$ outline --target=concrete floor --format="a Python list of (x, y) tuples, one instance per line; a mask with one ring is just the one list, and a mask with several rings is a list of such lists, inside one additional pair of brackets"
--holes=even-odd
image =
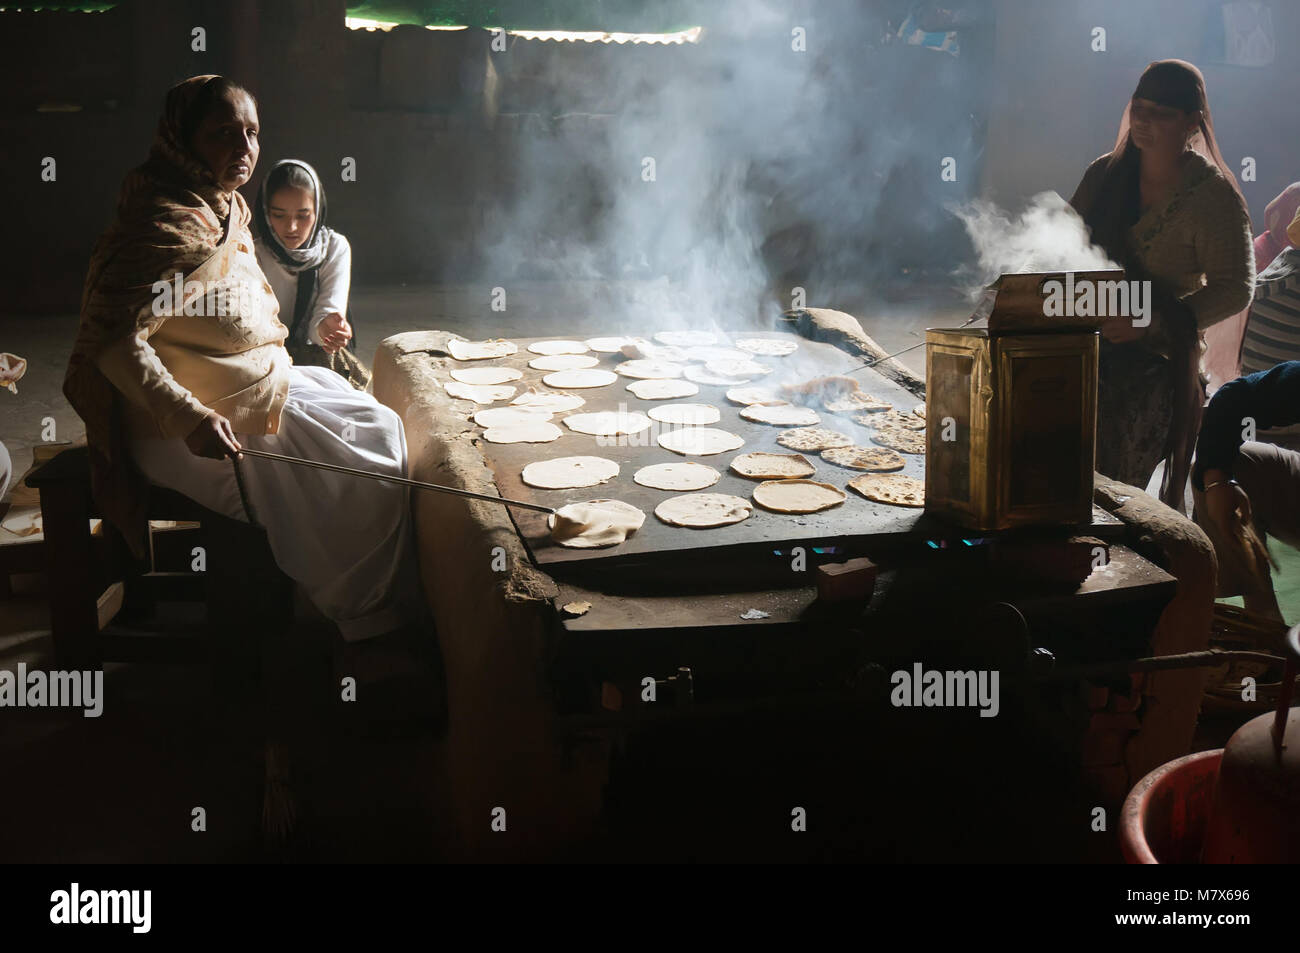
[[(293, 791), (298, 803), (299, 837), (291, 847), (268, 853), (261, 840), (263, 728), (251, 712), (235, 708), (202, 667), (109, 664), (105, 671), (106, 712), (98, 719), (83, 718), (78, 710), (7, 709), (0, 744), (6, 782), (0, 788), (0, 813), (7, 830), (0, 842), (0, 861), (25, 862), (323, 860), (335, 861), (434, 860), (449, 856), (455, 835), (446, 826), (441, 740), (433, 736), (377, 741), (360, 739), (329, 687), (330, 632), (300, 632), (304, 663), (284, 690), (283, 706), (297, 714), (289, 729)], [(633, 329), (608, 317), (644, 308), (662, 289), (631, 285), (539, 282), (511, 287), (505, 312), (492, 311), (489, 286), (408, 286), (355, 289), (352, 308), (366, 358), (383, 338), (402, 331), (442, 328), (471, 337), (643, 333), (659, 329), (653, 319)], [(15, 396), (0, 390), (0, 439), (12, 454), (15, 481), (27, 470), (43, 432), (57, 441), (83, 440), (85, 430), (60, 391), (77, 320), (76, 315), (4, 317), (0, 322), (0, 349), (25, 357), (29, 366)], [(48, 624), (48, 584), (43, 575), (13, 576), (14, 596), (0, 602), (0, 668), (54, 668)], [(885, 306), (841, 302), (887, 350), (898, 350), (920, 342), (924, 326), (959, 324), (970, 311), (948, 297), (938, 305), (915, 302)], [(190, 627), (200, 620), (174, 605), (162, 625)], [(191, 831), (193, 808), (206, 810), (207, 832)], [(924, 373), (923, 347), (899, 359)]]

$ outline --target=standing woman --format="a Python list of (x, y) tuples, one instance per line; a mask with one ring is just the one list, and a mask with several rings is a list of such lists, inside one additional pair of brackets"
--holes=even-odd
[[(63, 390), (86, 424), (94, 496), (137, 554), (146, 551), (146, 477), (228, 517), (261, 523), (278, 564), (337, 625), (347, 643), (408, 631), (419, 610), (406, 488), (238, 454), (245, 447), (405, 477), (407, 447), (400, 417), (323, 367), (294, 367), (284, 346), (288, 331), (278, 318), (278, 304), (254, 257), (249, 208), (237, 189), (249, 181), (259, 154), (257, 103), (240, 85), (220, 76), (196, 76), (170, 89), (148, 159), (123, 181), (115, 222), (95, 247), (83, 296), (81, 319)], [(185, 302), (173, 300), (179, 282)]]
[(257, 235), (255, 246), (257, 259), (280, 304), (281, 315), (290, 330), (286, 346), (296, 365), (321, 365), (332, 369), (363, 391), (370, 381), (370, 372), (348, 347), (354, 335), (348, 319), (351, 263), (350, 244), (342, 234), (326, 226), (327, 208), (324, 192), (315, 169), (301, 160), (287, 159), (273, 166), (258, 192), (253, 211)]
[(1123, 116), (1115, 149), (1091, 163), (1070, 202), (1090, 228), (1093, 241), (1124, 267), (1129, 280), (1150, 280), (1154, 293), (1151, 325), (1137, 329), (1129, 317), (1113, 318), (1103, 325), (1099, 375), (1097, 471), (1143, 489), (1162, 457), (1166, 463), (1160, 497), (1181, 513), (1192, 452), (1205, 396), (1200, 374), (1201, 334), (1211, 326), (1244, 310), (1250, 303), (1254, 280), (1251, 225), (1245, 201), (1217, 146), (1202, 75), (1190, 62), (1164, 59), (1146, 68)]

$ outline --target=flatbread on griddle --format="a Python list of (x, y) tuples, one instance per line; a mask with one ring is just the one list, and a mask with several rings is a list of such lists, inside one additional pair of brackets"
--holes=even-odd
[(460, 361), (483, 360), (506, 356), (516, 353), (518, 349), (515, 343), (501, 339), (497, 339), (473, 342), (450, 339), (447, 344), (447, 349), (453, 358)]
[(595, 436), (613, 436), (621, 434), (635, 434), (652, 427), (652, 421), (643, 413), (632, 411), (601, 411), (568, 416), (563, 419), (563, 423), (574, 432)]
[(494, 443), (541, 443), (554, 441), (564, 434), (555, 424), (542, 420), (535, 422), (511, 424), (486, 429), (482, 435), (485, 440)]
[(753, 356), (744, 351), (729, 347), (701, 345), (683, 348), (683, 356), (685, 361), (695, 363), (705, 363), (715, 360), (751, 360)]
[(669, 525), (693, 528), (713, 528), (741, 522), (752, 514), (751, 502), (740, 497), (716, 493), (690, 493), (664, 500), (654, 510), (656, 517)]
[(489, 428), (549, 421), (552, 415), (549, 411), (511, 406), (492, 408), (477, 411), (472, 418), (474, 423), (485, 428)]
[(926, 443), (926, 438), (924, 433), (898, 428), (883, 428), (875, 430), (871, 438), (872, 442), (903, 453), (921, 455), (925, 453)]
[(554, 515), (547, 518), (552, 540), (560, 545), (573, 548), (600, 548), (620, 544), (644, 524), (645, 514), (634, 506), (617, 500), (600, 499), (566, 505), (557, 510), (560, 520)]
[(532, 390), (527, 390), (511, 401), (511, 406), (518, 406), (525, 409), (542, 410), (551, 413), (560, 413), (575, 409), (585, 404), (585, 399), (576, 395)]
[(924, 431), (926, 424), (924, 418), (911, 413), (905, 413), (893, 409), (877, 414), (854, 416), (856, 421), (876, 429), (894, 429), (898, 428), (915, 431)]
[(853, 446), (853, 440), (844, 434), (822, 428), (810, 427), (784, 431), (776, 437), (778, 443), (791, 449), (799, 451), (819, 451), (836, 447)]
[(473, 385), (484, 386), (498, 385), (520, 379), (523, 375), (522, 371), (514, 368), (499, 366), (452, 368), (448, 373), (455, 382)]
[(443, 384), (444, 389), (451, 397), (470, 400), (479, 404), (488, 404), (502, 400), (508, 400), (516, 394), (516, 387), (507, 384), (497, 385), (473, 385), (452, 381)]
[(693, 364), (685, 366), (684, 375), (687, 379), (696, 383), (714, 386), (734, 387), (740, 385), (749, 383), (751, 377), (735, 377), (719, 375), (708, 370), (706, 365)]
[(834, 413), (868, 413), (883, 412), (892, 409), (892, 404), (867, 392), (857, 391), (825, 399), (822, 404), (827, 411)]
[(753, 501), (765, 509), (777, 512), (795, 514), (804, 514), (818, 512), (842, 504), (847, 494), (833, 485), (805, 479), (765, 480), (753, 490)]
[(780, 454), (765, 452), (751, 452), (737, 456), (731, 461), (730, 468), (734, 473), (746, 478), (767, 480), (778, 479), (799, 479), (811, 476), (816, 472), (816, 468), (807, 458), (800, 454)]
[(593, 351), (600, 353), (618, 353), (624, 345), (635, 339), (625, 336), (605, 336), (603, 337), (595, 337), (586, 339), (585, 344)]
[(816, 410), (787, 403), (779, 404), (750, 404), (740, 411), (740, 416), (749, 421), (782, 427), (795, 427), (814, 426), (821, 422)]
[(634, 381), (627, 385), (626, 389), (639, 399), (650, 400), (678, 399), (695, 395), (699, 393), (698, 385), (689, 381), (677, 379), (643, 379)]
[(786, 356), (795, 352), (798, 348), (798, 343), (789, 339), (767, 338), (750, 338), (735, 341), (735, 347), (755, 355), (773, 357)]
[(715, 484), (721, 477), (721, 473), (714, 468), (703, 464), (691, 462), (671, 462), (650, 465), (639, 469), (635, 472), (633, 478), (636, 483), (655, 489), (678, 492), (684, 492), (702, 489)]
[(592, 456), (570, 456), (530, 463), (523, 468), (520, 479), (529, 486), (544, 489), (567, 489), (588, 487), (604, 483), (618, 475), (620, 468), (616, 462), (604, 458)]
[(754, 379), (771, 373), (773, 369), (749, 359), (740, 360), (732, 359), (710, 360), (704, 364), (706, 369), (710, 374), (723, 377)]
[(613, 383), (617, 380), (617, 375), (610, 371), (597, 368), (590, 368), (554, 372), (546, 375), (542, 379), (545, 385), (558, 389), (585, 389), (606, 386)]
[(879, 447), (849, 446), (851, 447), (831, 448), (821, 452), (822, 458), (835, 465), (852, 469), (874, 472), (889, 472), (901, 470), (905, 465), (905, 459), (895, 451)]
[(599, 364), (599, 360), (595, 355), (587, 354), (559, 354), (534, 358), (529, 361), (528, 366), (533, 369), (547, 371), (559, 371), (594, 367)]
[(744, 439), (737, 435), (726, 431), (709, 427), (684, 427), (660, 433), (656, 441), (665, 449), (685, 455), (712, 455), (737, 449), (744, 445)]
[(664, 331), (658, 332), (653, 335), (655, 341), (663, 345), (679, 347), (704, 346), (717, 344), (718, 336), (712, 332), (696, 330), (682, 330), (680, 331)]
[(680, 378), (683, 373), (682, 365), (674, 362), (650, 359), (637, 359), (623, 362), (615, 366), (615, 371), (622, 376), (641, 379), (661, 379)]
[(733, 403), (745, 405), (765, 403), (789, 403), (777, 396), (773, 391), (759, 387), (736, 387), (728, 390), (726, 394), (727, 399)]
[(651, 408), (647, 412), (649, 417), (658, 422), (676, 426), (702, 426), (717, 423), (721, 416), (720, 411), (712, 405), (693, 403), (659, 405)]
[(528, 351), (540, 355), (575, 355), (585, 353), (590, 349), (585, 342), (572, 340), (550, 340), (532, 343), (528, 347)]
[(924, 507), (924, 482), (903, 474), (895, 473), (868, 473), (850, 480), (846, 486), (870, 500), (899, 506)]

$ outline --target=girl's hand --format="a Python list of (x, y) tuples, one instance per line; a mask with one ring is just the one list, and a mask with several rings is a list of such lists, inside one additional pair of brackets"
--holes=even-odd
[(336, 312), (325, 317), (318, 326), (318, 331), (322, 346), (326, 353), (333, 354), (346, 345), (352, 339), (352, 329), (344, 317)]
[(190, 451), (197, 456), (218, 459), (237, 456), (242, 449), (235, 435), (228, 419), (213, 411), (185, 438), (185, 442)]

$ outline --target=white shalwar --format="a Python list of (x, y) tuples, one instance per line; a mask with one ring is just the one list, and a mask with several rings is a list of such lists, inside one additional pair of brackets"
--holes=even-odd
[[(245, 455), (238, 463), (254, 521), (265, 529), (278, 566), (301, 586), (321, 612), (336, 622), (345, 640), (356, 641), (390, 632), (413, 619), (418, 597), (408, 487)], [(237, 434), (242, 447), (406, 477), (407, 449), (401, 418), (371, 395), (356, 390), (334, 371), (317, 366), (290, 367), (289, 390), (277, 434)], [(248, 522), (232, 462), (195, 456), (180, 438), (135, 437), (131, 443), (137, 467), (153, 483), (168, 487), (223, 515)]]

